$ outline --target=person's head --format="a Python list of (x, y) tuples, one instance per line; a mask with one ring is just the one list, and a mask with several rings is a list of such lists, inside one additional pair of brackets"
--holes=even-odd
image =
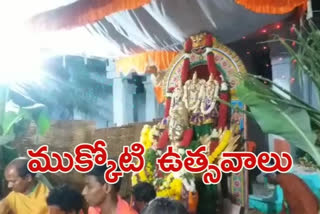
[[(85, 177), (85, 181), (86, 183), (82, 193), (86, 200), (90, 206), (100, 206), (103, 202), (108, 201), (111, 201), (106, 199), (110, 199), (115, 202), (117, 201), (117, 195), (120, 189), (121, 183), (121, 177), (120, 179), (116, 184), (112, 184), (106, 183), (104, 176), (105, 172), (108, 168), (105, 164), (101, 166), (95, 166), (91, 171), (87, 173)], [(119, 171), (119, 169), (116, 170)]]
[(146, 182), (136, 184), (133, 188), (133, 192), (132, 195), (133, 205), (134, 209), (136, 209), (140, 214), (145, 207), (148, 203), (156, 197), (156, 193), (154, 188), (153, 185), (150, 184)]
[(21, 157), (13, 160), (8, 164), (5, 170), (5, 177), (8, 183), (8, 188), (13, 190), (14, 192), (25, 193), (26, 193), (33, 187), (35, 178), (35, 174), (29, 171), (27, 165), (29, 160), (27, 158)]
[(49, 210), (49, 214), (79, 214), (81, 209), (82, 210), (84, 205), (84, 201), (83, 197), (80, 192), (77, 191), (66, 185), (56, 188), (52, 189), (49, 194), (47, 198), (47, 202)]
[(180, 203), (176, 201), (166, 198), (156, 198), (148, 204), (148, 205), (144, 210), (142, 213), (143, 214), (188, 214), (188, 212), (186, 208)]

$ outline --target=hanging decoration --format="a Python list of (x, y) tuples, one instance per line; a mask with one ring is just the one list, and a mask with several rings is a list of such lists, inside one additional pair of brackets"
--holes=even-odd
[[(72, 54), (85, 54), (89, 57), (93, 56), (109, 58), (117, 58), (134, 54), (141, 53), (141, 51), (181, 51), (181, 45), (190, 34), (190, 32), (198, 32), (204, 29), (215, 34), (217, 38), (224, 43), (230, 43), (238, 40), (254, 31), (262, 26), (283, 20), (291, 16), (293, 12), (288, 14), (280, 15), (264, 15), (251, 12), (240, 6), (234, 1), (208, 1), (196, 0), (192, 1), (182, 0), (170, 1), (140, 0), (136, 1), (128, 0), (78, 0), (73, 3), (68, 5), (44, 12), (34, 16), (27, 22), (34, 32), (41, 31), (56, 31), (58, 32), (41, 33), (34, 36), (39, 36), (40, 45), (47, 49), (52, 49), (66, 52), (70, 50)], [(251, 28), (245, 28), (241, 26), (244, 22)], [(216, 14), (224, 14), (227, 20)], [(66, 42), (66, 45), (61, 44), (62, 40)], [(203, 13), (207, 18), (203, 19)], [(194, 17), (189, 15), (194, 13)], [(52, 42), (44, 42), (49, 40)]]
[(288, 13), (292, 11), (296, 8), (299, 7), (303, 7), (305, 11), (306, 7), (307, 9), (307, 4), (308, 0), (235, 0), (236, 3), (246, 8), (247, 9), (252, 11), (256, 13), (271, 14), (284, 14)]
[(105, 17), (114, 13), (126, 10), (131, 10), (136, 9), (142, 6), (151, 2), (151, 0), (91, 0), (79, 0), (71, 4), (49, 11), (39, 14), (35, 16), (30, 20), (30, 24), (37, 27), (38, 29), (55, 30), (68, 29), (81, 26), (88, 24), (93, 23)]

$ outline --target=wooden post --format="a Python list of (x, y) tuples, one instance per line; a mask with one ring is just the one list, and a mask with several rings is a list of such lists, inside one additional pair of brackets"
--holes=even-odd
[(5, 191), (5, 186), (4, 171), (4, 166), (5, 168), (4, 164), (3, 155), (4, 155), (3, 153), (3, 149), (1, 145), (0, 147), (0, 200), (4, 197)]
[[(0, 136), (4, 135), (3, 134), (3, 122), (5, 114), (6, 103), (9, 92), (9, 89), (7, 85), (5, 84), (1, 84), (0, 87)], [(0, 189), (0, 198), (3, 196), (4, 192), (5, 185), (4, 172), (4, 166), (5, 168), (4, 161), (4, 155), (2, 146), (0, 146)]]
[[(248, 170), (244, 169), (244, 214), (247, 214), (249, 210), (249, 175)], [(245, 142), (245, 151), (248, 151), (247, 134), (248, 133), (247, 128), (247, 116), (245, 113), (244, 118), (244, 137), (246, 141)], [(244, 109), (247, 110), (247, 106), (244, 106)]]

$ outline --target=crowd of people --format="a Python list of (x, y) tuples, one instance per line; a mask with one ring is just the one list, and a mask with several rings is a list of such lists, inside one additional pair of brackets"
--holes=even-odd
[(5, 177), (8, 183), (8, 187), (12, 190), (0, 203), (0, 214), (82, 214), (86, 213), (91, 214), (178, 214), (184, 214), (188, 213), (186, 209), (180, 202), (165, 198), (156, 198), (156, 193), (154, 187), (148, 183), (140, 183), (133, 187), (132, 191), (131, 202), (129, 203), (120, 197), (119, 193), (121, 180), (113, 185), (105, 182), (104, 176), (107, 166), (95, 166), (90, 172), (85, 175), (85, 186), (82, 192), (80, 192), (67, 185), (64, 185), (50, 189), (46, 185), (36, 178), (35, 174), (29, 171), (27, 166), (28, 158), (17, 158), (8, 165), (5, 170)]

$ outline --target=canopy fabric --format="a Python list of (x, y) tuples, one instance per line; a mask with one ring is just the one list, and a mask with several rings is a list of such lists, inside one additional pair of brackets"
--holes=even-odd
[[(71, 4), (49, 11), (39, 14), (32, 18), (31, 23), (38, 28), (42, 28), (48, 30), (57, 30), (77, 27), (92, 23), (112, 14), (120, 11), (137, 9), (142, 6), (160, 0), (78, 0)], [(297, 7), (307, 4), (307, 0), (233, 0), (238, 4), (256, 13), (275, 14), (283, 14), (291, 12)]]
[(178, 52), (156, 51), (151, 51), (153, 52), (148, 52), (127, 57), (116, 61), (116, 70), (125, 74), (127, 74), (131, 72), (132, 71), (143, 74), (148, 66), (156, 66), (158, 70), (162, 71), (167, 69), (173, 60), (178, 54)]
[(284, 14), (289, 12), (300, 6), (304, 7), (305, 10), (307, 7), (308, 0), (234, 0), (240, 5), (241, 5), (249, 10), (250, 10), (257, 13), (272, 14)]
[(240, 39), (244, 36), (254, 32), (261, 28), (265, 25), (279, 21), (289, 16), (289, 14), (281, 15), (267, 15), (254, 13), (235, 3), (234, 0), (212, 0), (208, 1), (198, 0), (153, 0), (151, 3), (135, 10), (125, 11), (114, 14), (92, 24), (85, 26), (92, 35), (102, 37), (108, 42), (115, 43), (124, 55), (129, 55), (135, 53), (140, 53), (146, 51), (164, 50), (169, 51), (180, 51), (182, 48), (182, 44), (189, 36), (204, 31), (208, 32), (217, 37), (217, 39), (223, 43), (229, 43)]
[[(72, 29), (49, 32), (44, 32), (39, 36), (43, 38), (37, 38), (37, 34), (32, 35), (36, 40), (38, 45), (45, 49), (62, 50), (64, 54), (68, 54), (68, 50), (73, 49), (72, 54), (77, 54), (89, 57), (115, 58), (116, 59), (146, 52), (159, 51), (170, 51), (177, 52), (182, 50), (182, 45), (185, 40), (192, 35), (204, 31), (208, 32), (217, 37), (218, 40), (226, 44), (236, 41), (249, 34), (256, 32), (266, 25), (273, 23), (280, 22), (293, 13), (278, 15), (258, 14), (250, 11), (231, 0), (151, 0), (149, 3), (132, 10), (123, 10), (105, 17), (100, 20), (90, 24)], [(43, 23), (50, 25), (51, 19), (44, 19)]]
[(124, 10), (131, 10), (140, 7), (145, 4), (150, 3), (151, 0), (88, 0), (80, 0), (68, 5), (36, 15), (30, 21), (33, 27), (49, 30), (54, 30), (67, 29), (82, 26), (99, 20), (111, 14)]

